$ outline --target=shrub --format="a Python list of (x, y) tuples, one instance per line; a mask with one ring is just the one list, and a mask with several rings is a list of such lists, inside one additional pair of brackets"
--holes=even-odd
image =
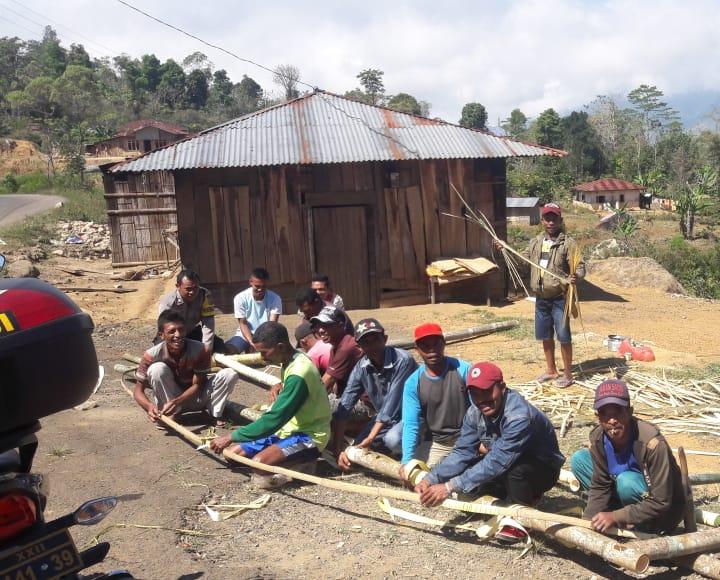
[(20, 185), (16, 177), (13, 173), (8, 173), (5, 177), (0, 185), (0, 192), (14, 193), (18, 191)]
[(52, 183), (45, 173), (40, 171), (17, 176), (17, 181), (19, 185), (18, 191), (22, 193), (34, 193), (38, 191), (47, 189), (51, 187)]

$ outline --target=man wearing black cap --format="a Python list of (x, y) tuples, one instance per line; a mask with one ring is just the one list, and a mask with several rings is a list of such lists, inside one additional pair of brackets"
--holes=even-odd
[(344, 392), (333, 415), (334, 424), (333, 435), (338, 464), (344, 470), (349, 469), (351, 464), (343, 449), (346, 423), (355, 405), (363, 394), (367, 395), (377, 412), (374, 418), (369, 421), (365, 429), (355, 438), (354, 445), (361, 448), (374, 447), (385, 448), (395, 455), (402, 451), (402, 436), (401, 409), (404, 383), (417, 367), (417, 363), (406, 351), (386, 346), (387, 336), (383, 327), (376, 319), (368, 318), (360, 321), (355, 328), (355, 339), (364, 355), (356, 365), (351, 374)]
[(308, 321), (303, 321), (297, 327), (294, 334), (297, 343), (296, 348), (305, 352), (322, 375), (326, 372), (329, 364), (331, 350), (332, 346), (330, 344), (318, 339), (315, 335), (311, 325)]
[(638, 527), (646, 531), (671, 533), (683, 517), (686, 501), (679, 468), (669, 446), (657, 427), (633, 417), (628, 388), (623, 381), (612, 379), (600, 383), (596, 390), (594, 407), (598, 415), (599, 425), (590, 434), (590, 449), (579, 450), (571, 457), (571, 469), (583, 488), (588, 491), (588, 501), (584, 517), (591, 520), (594, 529), (601, 532), (613, 527)]
[[(531, 270), (531, 289), (535, 295), (535, 338), (542, 341), (546, 365), (546, 371), (537, 379), (541, 382), (555, 379), (558, 387), (567, 387), (573, 383), (572, 366), (573, 351), (569, 322), (564, 316), (567, 285), (554, 276), (534, 267)], [(575, 249), (577, 243), (564, 233), (561, 207), (554, 203), (548, 203), (541, 208), (541, 222), (545, 231), (530, 242), (528, 249), (529, 260), (573, 283), (585, 277), (585, 266), (582, 260), (574, 272), (570, 271), (569, 256)], [(563, 376), (560, 378), (555, 359), (555, 336), (559, 342), (563, 366)]]
[(331, 345), (331, 351), (329, 365), (322, 378), (328, 392), (340, 397), (344, 390), (351, 373), (357, 362), (362, 357), (362, 353), (353, 336), (345, 333), (346, 318), (343, 312), (332, 306), (323, 307), (319, 314), (311, 318), (310, 322), (318, 338)]
[[(517, 392), (506, 388), (501, 369), (492, 363), (482, 362), (472, 366), (468, 372), (466, 382), (472, 405), (466, 413), (460, 436), (451, 453), (430, 472), (415, 488), (423, 505), (433, 507), (443, 502), (452, 492), (465, 493), (486, 493), (511, 502), (532, 505), (536, 504), (544, 493), (556, 484), (565, 457), (560, 453), (554, 428), (548, 417), (528, 402)], [(501, 531), (498, 537), (507, 541), (515, 541), (524, 537), (524, 533), (514, 528)]]

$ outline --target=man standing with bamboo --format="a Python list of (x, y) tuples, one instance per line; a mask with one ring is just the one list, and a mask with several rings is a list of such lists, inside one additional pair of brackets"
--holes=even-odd
[(604, 381), (596, 389), (594, 408), (598, 415), (599, 425), (590, 434), (590, 449), (579, 450), (571, 457), (571, 469), (583, 488), (588, 491), (588, 501), (584, 517), (591, 520), (594, 529), (601, 532), (613, 527), (639, 527), (645, 531), (672, 533), (683, 517), (686, 503), (680, 470), (669, 446), (657, 427), (633, 417), (628, 388), (623, 381), (613, 379)]
[[(573, 349), (568, 315), (566, 315), (566, 293), (569, 285), (561, 280), (574, 284), (585, 276), (585, 266), (579, 254), (575, 241), (564, 233), (561, 207), (554, 203), (548, 203), (541, 208), (541, 221), (544, 231), (530, 242), (527, 252), (531, 261), (549, 272), (531, 266), (531, 289), (535, 295), (535, 338), (542, 341), (546, 365), (546, 370), (537, 380), (543, 382), (555, 379), (557, 387), (567, 387), (574, 382), (572, 372)], [(563, 366), (563, 376), (560, 378), (555, 359), (555, 336), (559, 342)]]
[[(471, 404), (464, 419), (460, 436), (451, 453), (415, 486), (423, 505), (430, 507), (438, 506), (452, 493), (484, 493), (516, 503), (534, 506), (546, 491), (553, 487), (557, 481), (565, 458), (560, 452), (554, 428), (547, 416), (529, 403), (518, 393), (507, 388), (500, 368), (488, 361), (474, 364), (468, 371), (466, 381)], [(520, 529), (503, 529), (497, 536), (509, 542), (524, 538), (524, 533)]]
[[(402, 465), (404, 466), (413, 459), (424, 459), (432, 467), (450, 453), (459, 435), (463, 420), (470, 403), (465, 382), (467, 372), (470, 366), (467, 362), (445, 355), (445, 338), (441, 327), (435, 323), (426, 323), (417, 327), (414, 332), (415, 345), (424, 363), (406, 380), (403, 393), (402, 412), (403, 431), (402, 436)], [(429, 435), (430, 441), (421, 442), (425, 434)], [(407, 475), (403, 466), (401, 475), (405, 480)]]

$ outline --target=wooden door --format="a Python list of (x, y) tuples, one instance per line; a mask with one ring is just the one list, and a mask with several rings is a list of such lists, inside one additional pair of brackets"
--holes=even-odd
[(315, 270), (319, 273), (328, 275), (333, 288), (342, 296), (347, 309), (373, 308), (374, 290), (371, 286), (370, 265), (366, 206), (343, 206), (341, 207), (313, 207), (312, 212), (312, 231), (315, 262)]

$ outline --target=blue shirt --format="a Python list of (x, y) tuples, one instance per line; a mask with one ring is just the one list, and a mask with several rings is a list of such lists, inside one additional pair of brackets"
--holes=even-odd
[[(517, 392), (507, 389), (503, 409), (497, 418), (487, 418), (473, 403), (466, 414), (459, 439), (451, 452), (442, 462), (435, 466), (426, 478), (431, 485), (450, 481), (454, 490), (467, 493), (501, 476), (512, 467), (521, 455), (526, 453), (551, 465), (559, 471), (565, 460), (560, 452), (554, 428), (547, 416), (529, 403)], [(482, 457), (478, 450), (481, 443), (489, 452)]]
[(630, 440), (624, 449), (620, 451), (616, 451), (607, 435), (603, 434), (603, 443), (606, 456), (609, 474), (614, 478), (627, 471), (634, 471), (643, 473), (633, 453), (634, 439)]
[[(245, 319), (251, 331), (256, 329), (262, 324), (268, 321), (271, 314), (282, 314), (282, 300), (277, 294), (267, 289), (263, 300), (257, 302), (253, 296), (253, 288), (251, 287), (239, 293), (234, 298), (234, 314), (236, 319)], [(242, 332), (238, 329), (235, 335), (242, 336)]]
[(464, 384), (470, 366), (468, 362), (451, 357), (446, 357), (447, 361), (446, 368), (443, 374), (438, 376), (429, 375), (426, 371), (426, 365), (420, 365), (416, 371), (409, 377), (405, 383), (403, 394), (402, 409), (403, 432), (402, 437), (402, 457), (401, 462), (405, 464), (414, 458), (414, 454), (420, 439), (422, 423), (424, 419), (422, 411), (422, 407), (418, 390), (419, 383), (421, 378), (430, 381), (436, 381), (441, 386), (449, 372), (457, 372)]
[(403, 389), (406, 380), (417, 367), (417, 363), (406, 351), (386, 346), (383, 369), (378, 370), (367, 356), (363, 356), (353, 368), (337, 408), (333, 415), (333, 419), (345, 420), (349, 417), (355, 405), (363, 393), (367, 394), (377, 412), (375, 421), (392, 426), (400, 421)]

